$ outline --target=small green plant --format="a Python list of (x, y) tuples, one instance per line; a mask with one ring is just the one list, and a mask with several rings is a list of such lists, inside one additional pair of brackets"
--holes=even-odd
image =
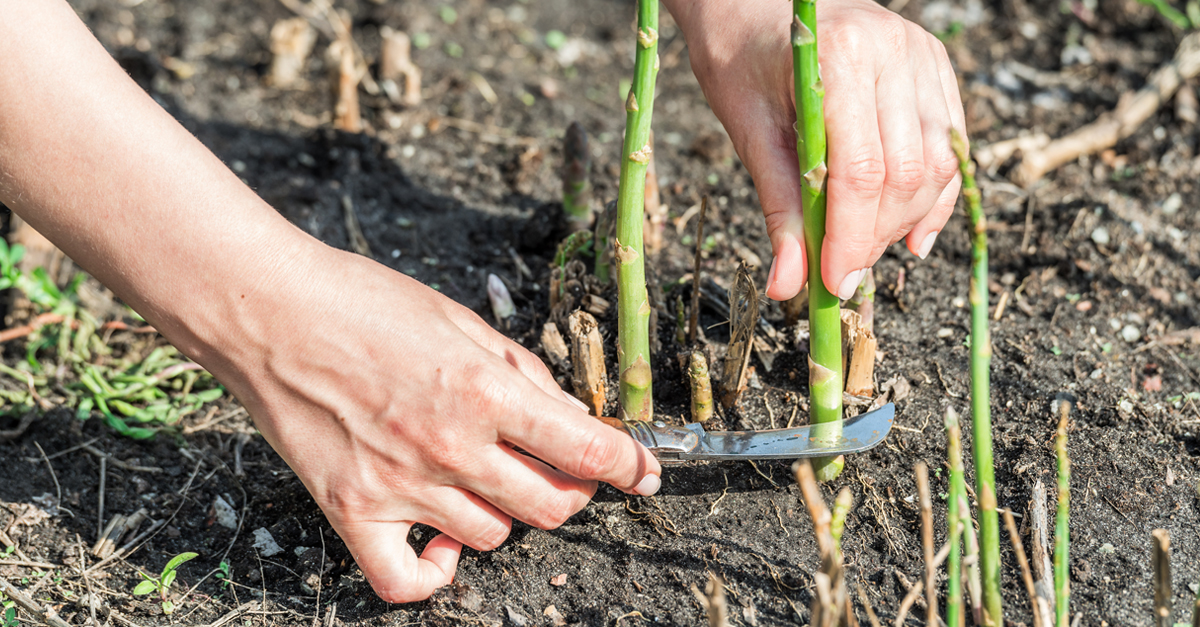
[(164, 614), (171, 615), (175, 608), (174, 603), (167, 598), (171, 585), (176, 579), (178, 567), (189, 560), (196, 558), (199, 554), (192, 552), (186, 552), (173, 557), (166, 565), (158, 577), (152, 577), (139, 570), (139, 574), (143, 577), (144, 581), (140, 582), (133, 590), (134, 596), (142, 596), (157, 592), (159, 596)]
[(232, 572), (230, 562), (223, 560), (219, 563), (215, 577), (220, 583), (222, 589), (227, 589), (230, 585), (232, 581)]
[(0, 605), (3, 609), (3, 613), (0, 617), (0, 627), (20, 627), (20, 623), (17, 618), (17, 612), (14, 601), (6, 600)]
[(1171, 22), (1176, 26), (1183, 30), (1187, 30), (1200, 26), (1195, 18), (1200, 17), (1200, 8), (1195, 0), (1190, 0), (1186, 6), (1187, 13), (1186, 15), (1174, 7), (1165, 0), (1138, 0), (1143, 4), (1151, 6), (1164, 18)]

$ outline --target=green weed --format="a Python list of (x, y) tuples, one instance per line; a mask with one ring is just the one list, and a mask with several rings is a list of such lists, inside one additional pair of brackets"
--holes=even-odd
[(185, 552), (174, 557), (167, 563), (158, 577), (152, 577), (139, 570), (139, 574), (143, 577), (144, 581), (140, 582), (134, 589), (132, 593), (136, 596), (146, 595), (157, 592), (160, 598), (164, 614), (169, 615), (173, 613), (175, 606), (168, 598), (169, 589), (176, 578), (178, 567), (189, 560), (196, 558), (199, 554), (192, 552)]

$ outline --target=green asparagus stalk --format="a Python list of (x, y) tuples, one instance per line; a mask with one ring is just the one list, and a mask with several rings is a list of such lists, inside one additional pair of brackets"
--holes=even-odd
[(947, 585), (946, 620), (948, 627), (959, 627), (966, 622), (962, 610), (962, 579), (961, 538), (963, 531), (962, 517), (960, 510), (960, 500), (965, 494), (965, 485), (962, 455), (961, 432), (957, 414), (952, 407), (947, 407), (945, 425), (947, 431), (949, 468), (948, 521), (950, 550), (947, 563), (948, 579)]
[(1058, 398), (1059, 419), (1055, 443), (1057, 461), (1058, 499), (1055, 530), (1054, 576), (1055, 596), (1055, 623), (1057, 627), (1068, 627), (1070, 619), (1069, 608), (1069, 542), (1070, 476), (1070, 462), (1067, 451), (1067, 427), (1073, 399), (1067, 398)]
[[(803, 175), (802, 202), (809, 282), (810, 349), (809, 355), (811, 407), (811, 422), (815, 425), (827, 424), (827, 427), (814, 429), (814, 437), (835, 439), (841, 436), (842, 388), (841, 323), (839, 299), (828, 291), (822, 279), (821, 266), (822, 245), (825, 236), (826, 190), (826, 140), (823, 109), (824, 90), (818, 64), (815, 0), (793, 0), (793, 17), (791, 32), (797, 113), (797, 152), (800, 171)], [(813, 466), (818, 481), (828, 481), (837, 477), (843, 468), (844, 457), (814, 459)]]
[(841, 550), (840, 542), (842, 537), (847, 517), (853, 505), (853, 495), (851, 491), (848, 487), (843, 487), (836, 498), (834, 504), (831, 515), (830, 531), (834, 541), (835, 548), (839, 551)]
[(1197, 595), (1193, 605), (1192, 622), (1192, 627), (1200, 627), (1200, 586), (1197, 589)]
[(650, 420), (653, 414), (649, 341), (649, 321), (651, 309), (648, 299), (645, 277), (643, 235), (645, 182), (652, 149), (649, 145), (656, 76), (659, 64), (657, 51), (659, 0), (638, 0), (638, 27), (634, 81), (626, 101), (627, 121), (620, 172), (615, 250), (618, 281), (618, 313), (619, 417), (625, 420)]
[(563, 185), (563, 209), (571, 231), (577, 231), (591, 228), (593, 220), (592, 199), (592, 191), (589, 178), (590, 170), (590, 156), (587, 133), (579, 122), (573, 122), (567, 129), (563, 144), (564, 164), (562, 173)]
[(966, 139), (955, 130), (951, 130), (952, 146), (958, 158), (963, 180), (962, 189), (972, 227), (972, 273), (969, 291), (972, 319), (970, 361), (972, 414), (973, 456), (976, 474), (976, 489), (979, 507), (979, 559), (983, 585), (984, 625), (1003, 625), (1000, 585), (999, 524), (996, 501), (990, 409), (990, 362), (992, 353), (988, 323), (988, 262), (986, 220), (981, 207), (980, 194), (974, 178), (975, 165), (970, 161)]

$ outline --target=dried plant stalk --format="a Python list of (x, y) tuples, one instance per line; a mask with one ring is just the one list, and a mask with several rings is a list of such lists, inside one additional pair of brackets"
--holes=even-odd
[(647, 166), (644, 203), (645, 221), (645, 246), (647, 254), (655, 255), (662, 249), (664, 232), (667, 219), (668, 207), (662, 204), (660, 190), (658, 182), (653, 148), (654, 144), (654, 134), (651, 130), (648, 144), (651, 148), (650, 155), (650, 160)]
[(1142, 89), (1135, 93), (1123, 96), (1114, 111), (1103, 115), (1097, 120), (1064, 137), (1054, 140), (1042, 149), (1027, 153), (1013, 171), (1012, 179), (1018, 184), (1029, 188), (1047, 173), (1066, 163), (1073, 161), (1081, 155), (1088, 154), (1114, 146), (1121, 139), (1130, 135), (1168, 100), (1184, 82), (1200, 74), (1200, 33), (1191, 33), (1181, 41), (1172, 60), (1155, 71)]
[(335, 97), (334, 116), (334, 128), (351, 133), (358, 133), (362, 131), (362, 124), (357, 89), (361, 77), (357, 69), (353, 48), (350, 42), (339, 39), (330, 45), (327, 55), (334, 70), (333, 80)]
[(918, 462), (915, 467), (917, 488), (920, 505), (920, 513), (922, 533), (922, 544), (925, 564), (926, 616), (927, 627), (937, 627), (937, 591), (936, 580), (937, 574), (934, 562), (934, 549), (932, 503), (929, 485), (928, 468), (924, 462)]
[(570, 352), (555, 322), (545, 322), (539, 341), (543, 351), (553, 366), (561, 372), (569, 372)]
[(270, 49), (273, 55), (270, 69), (269, 82), (277, 88), (287, 88), (300, 84), (305, 64), (317, 39), (317, 32), (304, 17), (298, 17), (277, 21), (273, 26), (270, 33)]
[(723, 362), (722, 373), (723, 392), (721, 402), (726, 409), (732, 408), (747, 385), (747, 371), (753, 343), (754, 331), (758, 322), (758, 302), (757, 291), (747, 266), (744, 262), (738, 268), (733, 288), (730, 292), (730, 319), (731, 339)]
[(867, 328), (860, 314), (850, 310), (842, 310), (843, 323), (844, 353), (848, 361), (845, 391), (853, 396), (872, 396), (874, 391), (874, 369), (877, 346), (877, 340), (871, 330)]
[[(1031, 533), (1031, 565), (1035, 588), (1039, 598), (1054, 615), (1054, 588), (1052, 558), (1050, 546), (1049, 519), (1047, 507), (1047, 491), (1044, 483), (1039, 478), (1034, 485), (1029, 510)], [(1050, 622), (1047, 627), (1054, 623)]]
[(1002, 513), (1017, 560), (1021, 571), (1027, 594), (1030, 600), (1034, 627), (1050, 627), (1048, 621), (1049, 617), (1042, 614), (1038, 601), (1038, 597), (1030, 567), (1011, 509), (1003, 509)]
[(793, 464), (793, 470), (812, 521), (821, 559), (821, 566), (813, 576), (815, 592), (811, 608), (811, 627), (838, 627), (842, 618), (842, 610), (846, 607), (847, 595), (842, 556), (833, 532), (833, 516), (824, 501), (816, 481), (815, 472), (809, 460), (803, 459)]
[[(379, 30), (382, 39), (380, 65), (380, 87), (392, 102), (408, 107), (420, 106), (422, 100), (421, 88), (422, 74), (411, 58), (411, 41), (407, 34), (384, 26)], [(399, 89), (402, 82), (403, 92)]]
[(1159, 627), (1172, 627), (1173, 623), (1172, 616), (1173, 612), (1171, 572), (1170, 565), (1170, 532), (1165, 529), (1157, 529), (1152, 532), (1152, 566), (1155, 592), (1154, 599), (1154, 626)]
[(576, 396), (586, 404), (593, 416), (602, 416), (605, 403), (605, 384), (606, 374), (603, 348), (603, 344), (595, 318), (586, 312), (576, 310), (568, 319), (568, 331), (572, 344), (572, 358), (573, 368), (572, 381)]

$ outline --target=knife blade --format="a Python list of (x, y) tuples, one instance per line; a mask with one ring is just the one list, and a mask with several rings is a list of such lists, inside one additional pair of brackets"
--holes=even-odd
[(661, 421), (643, 422), (627, 422), (606, 418), (601, 419), (611, 426), (623, 430), (649, 449), (660, 461), (668, 463), (690, 461), (780, 459), (794, 459), (808, 457), (829, 457), (865, 451), (882, 443), (890, 431), (895, 415), (894, 405), (889, 403), (877, 409), (843, 421), (783, 429), (748, 431), (730, 431), (708, 432), (698, 422), (674, 427)]

